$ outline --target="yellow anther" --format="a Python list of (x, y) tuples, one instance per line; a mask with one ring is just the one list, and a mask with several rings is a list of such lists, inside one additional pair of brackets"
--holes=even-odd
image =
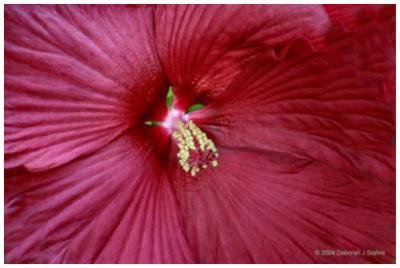
[[(186, 124), (182, 122), (178, 122), (178, 129), (173, 132), (172, 137), (176, 140), (179, 149), (178, 156), (179, 163), (184, 171), (188, 173), (190, 172), (190, 176), (195, 176), (200, 170), (200, 168), (205, 169), (208, 167), (208, 163), (210, 162), (212, 167), (216, 167), (218, 163), (217, 159), (219, 155), (218, 154), (215, 145), (211, 139), (197, 126), (190, 120)], [(191, 153), (197, 156), (191, 158)]]

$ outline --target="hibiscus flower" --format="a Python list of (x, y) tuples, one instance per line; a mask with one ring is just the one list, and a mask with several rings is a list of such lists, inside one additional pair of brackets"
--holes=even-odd
[(5, 259), (11, 263), (387, 263), (395, 260), (395, 150), (394, 95), (395, 5), (353, 6), (285, 5), (179, 5), (143, 6), (7, 5), (5, 9)]

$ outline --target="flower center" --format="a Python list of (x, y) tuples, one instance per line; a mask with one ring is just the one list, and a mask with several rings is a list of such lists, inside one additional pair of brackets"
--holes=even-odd
[(217, 150), (212, 140), (208, 138), (206, 134), (197, 126), (193, 123), (194, 122), (190, 120), (185, 123), (180, 120), (177, 124), (177, 130), (173, 131), (172, 136), (177, 142), (178, 147), (179, 151), (177, 155), (180, 165), (185, 172), (190, 173), (191, 176), (195, 176), (201, 169), (205, 169), (209, 166), (216, 167), (218, 163), (217, 159), (219, 155)]
[(179, 149), (177, 155), (178, 161), (183, 170), (193, 176), (210, 166), (215, 167), (218, 165), (218, 160), (219, 155), (214, 143), (190, 118), (189, 114), (202, 108), (205, 106), (200, 103), (196, 103), (191, 106), (185, 111), (177, 109), (174, 105), (174, 96), (171, 86), (167, 94), (166, 103), (168, 110), (167, 114), (162, 121), (145, 121), (144, 124), (148, 126), (155, 126), (162, 127), (176, 142)]
[(171, 108), (168, 113), (164, 120), (162, 121), (161, 125), (165, 128), (171, 131), (172, 130), (176, 129), (178, 127), (177, 123), (182, 121), (186, 122), (188, 120), (188, 116), (183, 112), (173, 108)]

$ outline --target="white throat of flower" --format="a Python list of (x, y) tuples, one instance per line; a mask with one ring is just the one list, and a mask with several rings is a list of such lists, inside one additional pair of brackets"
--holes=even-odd
[(186, 173), (190, 173), (191, 176), (195, 176), (200, 170), (208, 168), (208, 166), (217, 167), (218, 163), (217, 159), (219, 155), (215, 145), (212, 140), (208, 138), (206, 134), (197, 126), (190, 120), (188, 122), (184, 123), (180, 121), (178, 123), (178, 128), (172, 133), (172, 137), (176, 140), (178, 145), (179, 151), (177, 155), (179, 163), (182, 168)]

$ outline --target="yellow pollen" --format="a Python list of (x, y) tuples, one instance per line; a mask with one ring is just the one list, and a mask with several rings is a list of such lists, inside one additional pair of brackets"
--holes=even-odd
[(172, 136), (177, 142), (178, 147), (179, 151), (177, 155), (179, 163), (184, 171), (194, 177), (201, 169), (206, 169), (208, 166), (217, 167), (218, 163), (217, 159), (219, 155), (215, 145), (212, 140), (208, 138), (207, 134), (202, 131), (199, 127), (190, 120), (186, 123), (178, 122), (178, 129), (173, 132)]

